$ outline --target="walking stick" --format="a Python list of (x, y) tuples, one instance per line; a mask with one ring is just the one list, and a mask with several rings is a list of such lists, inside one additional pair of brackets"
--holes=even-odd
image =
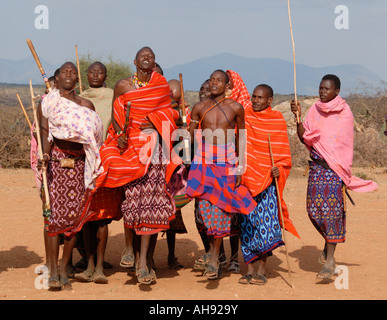
[(21, 100), (19, 94), (16, 94), (17, 97), (22, 109), (27, 121), (29, 125), (30, 129), (32, 129), (32, 126), (28, 116)]
[(46, 74), (42, 66), (39, 58), (30, 39), (28, 39), (26, 40), (28, 45), (35, 60), (43, 78), (46, 86), (49, 91), (51, 91), (52, 90)]
[[(34, 116), (35, 126), (37, 135), (38, 149), (40, 159), (43, 161), (43, 151), (41, 143), (41, 138), (40, 125), (38, 121), (37, 112), (35, 102), (36, 97), (34, 95), (31, 79), (30, 81), (30, 86), (31, 100)], [(45, 200), (47, 212), (51, 210), (48, 187), (47, 177), (46, 166), (43, 165), (42, 169), (43, 185), (44, 190), (45, 194)]]
[(82, 85), (81, 76), (80, 65), (79, 61), (78, 50), (77, 45), (75, 45), (76, 57), (78, 73), (78, 79), (80, 91), (81, 94), (82, 92)]
[[(281, 204), (281, 198), (279, 190), (277, 178), (274, 178), (277, 196), (278, 204), (282, 225), (283, 234), (284, 238), (285, 248), (287, 263), (288, 272), (290, 285), (293, 289), (295, 287), (294, 286), (292, 282), (290, 266), (288, 253), (287, 244), (286, 234), (284, 221), (282, 209)], [(268, 134), (269, 149), (270, 153), (272, 167), (274, 167), (274, 160), (271, 145), (270, 134)]]
[[(296, 70), (295, 51), (295, 45), (293, 36), (293, 32), (291, 19), (290, 6), (290, 0), (287, 1), (288, 5), (288, 10), (289, 20), (291, 35), (293, 51), (293, 58), (294, 76), (294, 90), (295, 102), (297, 105), (297, 97), (296, 78)], [(301, 123), (300, 122), (299, 112), (297, 110), (296, 116), (297, 120), (297, 124)]]
[[(181, 106), (182, 117), (183, 127), (185, 128), (189, 127), (187, 126), (186, 113), (186, 109), (185, 102), (183, 84), (182, 73), (179, 74), (180, 86), (181, 96), (181, 100), (182, 108)], [(190, 152), (189, 140), (185, 138), (183, 138), (184, 142), (185, 156), (185, 163), (190, 163), (191, 159), (189, 150)]]

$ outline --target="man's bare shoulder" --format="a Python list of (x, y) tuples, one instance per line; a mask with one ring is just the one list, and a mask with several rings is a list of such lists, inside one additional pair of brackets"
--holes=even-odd
[(207, 100), (200, 101), (193, 106), (192, 111), (194, 111), (194, 110), (199, 112), (201, 110), (205, 108), (210, 104), (210, 100), (209, 99), (205, 99)]
[(231, 99), (226, 99), (225, 101), (225, 105), (231, 108), (237, 113), (244, 112), (244, 108), (243, 105), (242, 105), (236, 101)]
[(117, 94), (123, 94), (129, 91), (131, 91), (135, 89), (131, 78), (126, 78), (118, 80), (114, 88), (114, 92)]

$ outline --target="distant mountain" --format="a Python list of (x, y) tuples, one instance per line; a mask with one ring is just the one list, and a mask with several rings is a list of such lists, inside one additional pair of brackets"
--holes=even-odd
[[(32, 80), (32, 84), (44, 84), (43, 79), (38, 68), (34, 59), (31, 55), (30, 57), (20, 60), (16, 61), (5, 59), (0, 59), (0, 83), (24, 84), (28, 84), (30, 79)], [(50, 64), (42, 59), (41, 60), (42, 66), (48, 77), (52, 76), (56, 69), (60, 66), (55, 66)]]
[[(293, 81), (293, 63), (286, 60), (266, 58), (247, 58), (225, 53), (209, 57), (201, 58), (195, 61), (181, 65), (177, 65), (168, 69), (164, 69), (164, 74), (167, 79), (178, 79), (179, 73), (183, 73), (184, 89), (188, 91), (198, 91), (203, 81), (209, 77), (212, 71), (219, 69), (225, 70), (230, 69), (239, 73), (243, 79), (250, 93), (258, 83), (266, 83), (272, 86), (276, 94), (290, 94), (294, 92)], [(362, 82), (366, 83), (371, 86), (375, 86), (380, 85), (381, 78), (360, 65), (341, 65), (319, 68), (315, 68), (305, 65), (297, 64), (297, 93), (300, 95), (318, 95), (318, 86), (322, 76), (328, 73), (333, 73), (339, 76), (342, 81), (342, 88), (341, 92), (343, 95), (359, 87)], [(31, 78), (33, 84), (44, 84), (35, 61), (31, 55), (30, 57), (16, 61), (5, 59), (0, 59), (0, 83), (24, 84), (28, 84)], [(47, 75), (51, 76), (59, 66), (54, 66), (43, 60), (40, 60)]]
[[(207, 79), (214, 70), (219, 69), (225, 70), (230, 69), (240, 74), (246, 85), (247, 89), (251, 92), (255, 86), (261, 83), (266, 83), (272, 86), (275, 93), (282, 94), (289, 94), (294, 93), (294, 85), (293, 62), (278, 59), (264, 58), (247, 58), (225, 53), (210, 57), (202, 58), (192, 62), (181, 65), (177, 65), (171, 68), (164, 70), (164, 75), (168, 80), (173, 78), (178, 79), (179, 73), (183, 73), (184, 89), (187, 90), (198, 91), (203, 81)], [(342, 80), (342, 95), (348, 94), (352, 90), (359, 88), (360, 84), (364, 82), (371, 86), (380, 85), (381, 78), (360, 65), (356, 65), (352, 64), (318, 68), (311, 67), (306, 65), (296, 64), (297, 86), (297, 94), (302, 95), (318, 95), (318, 86), (322, 77), (326, 74), (331, 73), (335, 74)]]

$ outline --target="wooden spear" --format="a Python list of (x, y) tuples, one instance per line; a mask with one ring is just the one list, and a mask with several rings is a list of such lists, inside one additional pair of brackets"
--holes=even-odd
[[(183, 82), (182, 73), (180, 73), (179, 76), (180, 83), (181, 99), (181, 107), (182, 117), (183, 127), (186, 128), (187, 128), (186, 110), (184, 94)], [(184, 142), (185, 156), (185, 161), (186, 163), (190, 163), (191, 162), (190, 151), (189, 140), (185, 138), (183, 138)]]
[[(31, 100), (34, 116), (35, 125), (37, 137), (38, 149), (40, 159), (43, 160), (43, 152), (41, 138), (40, 125), (38, 120), (37, 111), (35, 103), (35, 99), (39, 97), (34, 97), (34, 94), (31, 79), (30, 81), (30, 88)], [(45, 196), (46, 209), (51, 210), (49, 194), (48, 189), (48, 184), (47, 177), (46, 166), (43, 165), (42, 169), (43, 185)]]
[(44, 80), (46, 86), (49, 91), (51, 91), (52, 90), (46, 74), (42, 66), (39, 58), (30, 39), (27, 39), (26, 41), (36, 62), (40, 72)]
[[(285, 246), (285, 248), (287, 263), (288, 272), (290, 285), (293, 289), (295, 287), (294, 286), (292, 282), (290, 266), (288, 252), (287, 245), (287, 241), (285, 227), (282, 209), (281, 203), (281, 199), (277, 178), (274, 178), (277, 196), (278, 204), (278, 209), (280, 214), (282, 225), (283, 234)], [(274, 161), (271, 144), (270, 135), (271, 134), (268, 134), (268, 138), (269, 148), (271, 160), (272, 167), (274, 167), (275, 166)]]
[(30, 129), (32, 129), (32, 126), (28, 116), (21, 100), (19, 94), (16, 94), (17, 97), (19, 102), (24, 114), (27, 121), (29, 125)]
[[(290, 0), (287, 1), (288, 5), (288, 10), (290, 29), (292, 42), (293, 52), (293, 57), (294, 75), (294, 98), (296, 105), (297, 103), (297, 97), (296, 78), (296, 72), (295, 47), (294, 39), (293, 34), (292, 24), (291, 20), (290, 5)], [(296, 115), (297, 119), (297, 124), (301, 123), (300, 122), (299, 112), (297, 111)]]
[(82, 82), (81, 77), (80, 64), (79, 60), (78, 51), (77, 45), (75, 45), (76, 57), (78, 73), (78, 79), (80, 91), (81, 94), (82, 92)]

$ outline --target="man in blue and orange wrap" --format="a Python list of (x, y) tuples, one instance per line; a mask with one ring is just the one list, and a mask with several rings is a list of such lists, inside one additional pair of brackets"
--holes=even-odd
[[(241, 249), (247, 268), (247, 273), (239, 279), (239, 283), (246, 284), (257, 284), (262, 285), (267, 282), (266, 269), (267, 257), (272, 254), (273, 250), (284, 244), (281, 231), (282, 220), (280, 216), (279, 205), (281, 205), (285, 229), (297, 237), (299, 236), (290, 218), (286, 204), (283, 198), (284, 187), (292, 166), (290, 148), (287, 133), (287, 124), (281, 112), (272, 109), (270, 104), (273, 100), (273, 89), (264, 83), (254, 89), (251, 101), (252, 105), (245, 110), (245, 120), (247, 139), (247, 168), (242, 178), (242, 182), (249, 190), (257, 204), (254, 210), (247, 215), (238, 215), (241, 232)], [(272, 165), (269, 143), (269, 133), (274, 165)], [(277, 198), (277, 190), (280, 197), (280, 202)], [(274, 179), (277, 179), (278, 191)]]
[(201, 216), (210, 239), (210, 258), (203, 274), (210, 280), (219, 278), (221, 269), (218, 262), (220, 248), (223, 237), (230, 235), (232, 215), (236, 213), (247, 214), (253, 210), (256, 204), (245, 186), (240, 185), (241, 178), (244, 168), (243, 164), (245, 140), (238, 138), (240, 134), (244, 135), (244, 107), (236, 101), (226, 98), (225, 94), (229, 81), (228, 75), (223, 70), (216, 70), (210, 76), (210, 87), (211, 97), (198, 103), (192, 108), (190, 129), (191, 139), (195, 135), (198, 143), (198, 147), (189, 172), (186, 195), (198, 200), (198, 212)]

